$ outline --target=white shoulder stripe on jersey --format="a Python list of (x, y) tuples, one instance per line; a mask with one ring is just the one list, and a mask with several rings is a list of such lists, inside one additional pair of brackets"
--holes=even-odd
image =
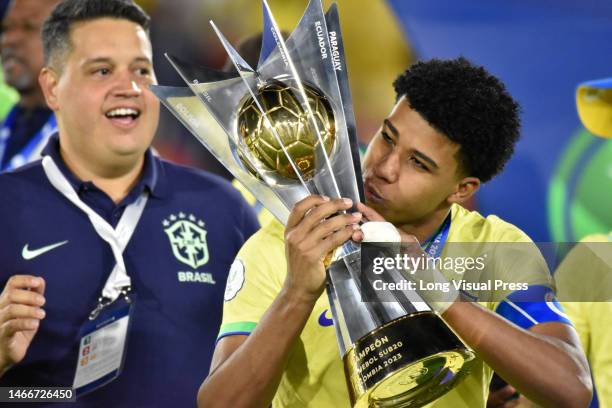
[(505, 299), (504, 302), (505, 302), (520, 313), (534, 324), (538, 324), (540, 322), (536, 321), (533, 317), (532, 318), (529, 314), (514, 303), (511, 301), (507, 299)]
[(551, 310), (552, 311), (558, 315), (566, 319), (571, 321), (570, 317), (557, 307), (557, 305), (552, 302), (546, 302), (547, 305)]

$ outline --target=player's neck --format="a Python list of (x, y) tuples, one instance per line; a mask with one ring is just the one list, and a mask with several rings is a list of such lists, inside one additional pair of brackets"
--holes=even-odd
[(123, 200), (137, 183), (143, 168), (144, 162), (144, 155), (142, 155), (136, 160), (122, 164), (116, 164), (111, 167), (99, 164), (92, 160), (87, 160), (66, 150), (60, 146), (60, 152), (65, 164), (72, 173), (78, 178), (83, 181), (91, 181), (98, 188), (104, 192), (112, 199), (114, 203), (118, 203)]
[(444, 222), (450, 211), (450, 205), (446, 205), (436, 210), (428, 216), (420, 221), (410, 224), (398, 225), (397, 227), (406, 233), (414, 235), (419, 241), (421, 243), (423, 243), (432, 237), (437, 232)]

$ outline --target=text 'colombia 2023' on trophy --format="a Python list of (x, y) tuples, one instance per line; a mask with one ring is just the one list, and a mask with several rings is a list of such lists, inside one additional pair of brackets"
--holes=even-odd
[[(273, 214), (284, 224), (295, 203), (311, 194), (322, 194), (334, 198), (347, 197), (356, 202), (363, 194), (356, 134), (338, 14), (335, 3), (325, 14), (320, 0), (311, 0), (297, 27), (285, 42), (267, 4), (263, 1), (264, 28), (260, 58), (256, 68), (252, 68), (235, 50), (212, 22), (212, 26), (236, 68), (234, 73), (194, 67), (173, 57), (167, 57), (188, 87), (155, 86), (153, 90), (163, 103), (220, 162)], [(450, 389), (464, 376), (473, 354), (427, 304), (415, 294), (388, 301), (363, 300), (359, 244), (350, 241), (335, 251), (328, 264), (326, 288), (353, 407), (418, 407), (437, 398)]]

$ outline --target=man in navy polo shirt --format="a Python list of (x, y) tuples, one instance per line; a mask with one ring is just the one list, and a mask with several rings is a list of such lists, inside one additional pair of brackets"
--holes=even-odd
[[(89, 391), (78, 398), (77, 406), (194, 406), (199, 382), (206, 375), (219, 326), (226, 275), (239, 247), (257, 228), (256, 219), (248, 206), (228, 183), (203, 172), (175, 165), (156, 158), (149, 149), (158, 121), (159, 103), (147, 87), (155, 82), (148, 31), (149, 17), (129, 0), (67, 0), (57, 7), (42, 28), (46, 64), (39, 78), (47, 103), (58, 119), (59, 135), (51, 138), (41, 160), (0, 176), (0, 288), (0, 386), (70, 386)], [(104, 359), (111, 369), (107, 376), (99, 377), (90, 369)], [(84, 329), (94, 321), (97, 331)], [(100, 387), (118, 373), (118, 378)], [(131, 308), (130, 315), (119, 312)], [(110, 312), (108, 320), (99, 321)]]

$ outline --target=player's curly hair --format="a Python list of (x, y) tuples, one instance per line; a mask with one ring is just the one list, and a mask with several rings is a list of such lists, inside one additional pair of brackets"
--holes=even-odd
[(393, 82), (398, 101), (404, 95), (412, 107), (434, 128), (461, 146), (459, 160), (463, 171), (468, 175), (477, 177), (485, 183), (501, 171), (513, 153), (515, 144), (520, 134), (519, 105), (510, 95), (501, 81), (487, 72), (484, 68), (473, 64), (464, 57), (450, 60), (442, 60), (434, 59), (414, 64)]

